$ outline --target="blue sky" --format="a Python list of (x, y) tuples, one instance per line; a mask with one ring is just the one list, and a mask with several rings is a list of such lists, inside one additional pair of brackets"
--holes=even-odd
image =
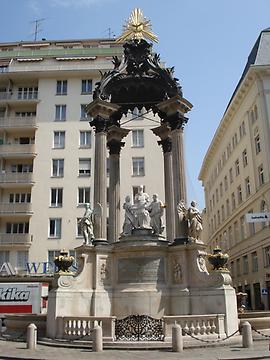
[(27, 40), (32, 40), (34, 28), (33, 20), (44, 18), (38, 38), (55, 39), (100, 38), (107, 37), (109, 33), (108, 29), (117, 36), (121, 33), (123, 23), (129, 16), (134, 7), (140, 7), (143, 11), (145, 16), (151, 20), (153, 29), (159, 38), (159, 43), (154, 46), (154, 50), (161, 54), (161, 58), (166, 61), (167, 66), (175, 66), (175, 76), (180, 79), (184, 95), (194, 106), (193, 110), (189, 113), (189, 121), (185, 130), (185, 151), (189, 199), (197, 199), (200, 208), (204, 207), (204, 198), (201, 183), (197, 180), (203, 158), (243, 70), (249, 54), (261, 30), (270, 26), (270, 4), (269, 0), (194, 0), (170, 0), (164, 1), (150, 0), (10, 0), (0, 0), (1, 7), (0, 42)]

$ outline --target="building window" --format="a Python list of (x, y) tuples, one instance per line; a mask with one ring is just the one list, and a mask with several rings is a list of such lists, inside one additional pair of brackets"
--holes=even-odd
[(14, 173), (32, 173), (33, 171), (33, 165), (31, 164), (11, 164), (11, 172)]
[(85, 121), (89, 120), (86, 110), (87, 104), (81, 104), (80, 111), (80, 119), (81, 121)]
[(142, 130), (132, 130), (132, 146), (135, 147), (144, 147), (144, 131)]
[(67, 80), (59, 80), (58, 82), (57, 80), (56, 87), (56, 95), (67, 95)]
[(17, 268), (22, 269), (26, 269), (26, 265), (28, 262), (28, 255), (29, 255), (28, 251), (18, 251), (17, 254)]
[(255, 146), (256, 154), (260, 153), (261, 151), (261, 146), (259, 133), (255, 138)]
[(87, 204), (85, 203), (90, 203), (90, 187), (81, 187), (79, 188), (78, 189), (78, 205)]
[(52, 176), (55, 177), (63, 177), (64, 175), (64, 159), (53, 159), (52, 162)]
[(269, 246), (265, 248), (264, 247), (265, 262), (265, 266), (270, 266), (270, 246)]
[(238, 221), (235, 221), (233, 225), (234, 229), (234, 243), (236, 244), (239, 240), (239, 232), (238, 225)]
[(248, 176), (245, 180), (246, 197), (248, 197), (251, 193), (251, 187), (249, 178)]
[(2, 267), (3, 263), (6, 263), (10, 261), (10, 252), (8, 251), (0, 251), (0, 264)]
[(66, 119), (66, 105), (55, 105), (55, 121), (65, 121)]
[(10, 193), (9, 196), (9, 203), (30, 203), (31, 201), (31, 193)]
[(217, 221), (218, 225), (217, 223), (218, 227), (220, 224), (220, 212), (218, 209), (217, 214)]
[(236, 205), (235, 196), (234, 191), (231, 195), (232, 209), (233, 211), (235, 209)]
[(48, 253), (48, 262), (52, 264), (54, 267), (54, 261), (55, 257), (59, 256), (60, 254), (60, 250), (49, 250)]
[(142, 157), (133, 157), (132, 160), (132, 175), (135, 176), (143, 176), (145, 175), (144, 158)]
[(240, 259), (237, 259), (236, 262), (236, 272), (237, 276), (240, 276), (241, 274), (241, 272)]
[(218, 189), (216, 189), (216, 201), (218, 204), (219, 198)]
[(233, 181), (233, 171), (231, 167), (229, 170), (230, 183), (234, 182)]
[(232, 261), (231, 260), (230, 267), (231, 276), (234, 277), (235, 273), (234, 275), (234, 262)]
[(244, 238), (245, 240), (245, 217), (244, 215), (240, 217), (240, 228), (241, 242)]
[(28, 234), (29, 232), (29, 222), (24, 222), (20, 223), (6, 223), (6, 233), (11, 234), (17, 234), (19, 233), (24, 234)]
[(246, 167), (248, 165), (248, 161), (247, 150), (246, 149), (242, 152), (243, 166), (244, 167)]
[[(255, 234), (255, 224), (253, 223), (249, 223), (249, 235), (252, 236)], [(253, 213), (253, 210), (251, 210), (249, 211), (247, 212), (251, 214)]]
[(92, 92), (92, 79), (83, 79), (81, 85), (81, 93), (84, 94), (91, 94)]
[(252, 252), (251, 255), (252, 268), (252, 272), (258, 272), (258, 258), (256, 250), (255, 252)]
[(80, 131), (80, 147), (85, 148), (91, 148), (91, 131)]
[(220, 197), (224, 196), (223, 195), (223, 184), (221, 181), (220, 186)]
[[(133, 202), (134, 202), (136, 194), (137, 195), (138, 194), (140, 186), (133, 186), (133, 192), (132, 190), (133, 198)], [(145, 192), (145, 186), (143, 186), (143, 192)]]
[(54, 136), (53, 147), (58, 149), (60, 148), (64, 148), (65, 146), (65, 131), (54, 131)]
[(51, 197), (50, 206), (53, 207), (62, 207), (63, 201), (63, 189), (61, 188), (51, 188)]
[[(268, 207), (265, 201), (266, 200), (262, 200), (260, 209), (261, 211), (262, 212), (266, 212), (264, 213), (268, 212)], [(269, 226), (269, 222), (264, 221), (264, 222), (261, 223), (262, 227), (262, 229), (268, 226)]]
[(248, 274), (249, 272), (248, 256), (246, 254), (245, 257), (244, 255), (242, 259), (243, 263), (243, 274)]
[(91, 174), (91, 158), (86, 158), (82, 159), (79, 159), (79, 176), (90, 176)]
[(228, 179), (227, 174), (224, 178), (224, 190), (227, 191), (228, 187)]
[(224, 221), (225, 219), (225, 212), (224, 205), (222, 205), (221, 208), (221, 220)]
[(239, 160), (238, 158), (235, 162), (235, 173), (237, 177), (240, 173), (240, 169)]
[(231, 247), (233, 243), (233, 241), (232, 228), (233, 227), (229, 226), (228, 231), (228, 238), (230, 246)]
[(76, 230), (76, 237), (82, 237), (83, 235), (82, 230), (82, 226), (81, 228), (80, 222), (81, 218), (77, 218), (77, 222), (76, 225), (77, 223)]
[(241, 186), (240, 184), (237, 188), (238, 202), (238, 204), (241, 204), (243, 200), (242, 195), (242, 191)]
[(49, 237), (52, 238), (60, 238), (61, 236), (61, 218), (52, 218), (50, 219), (49, 220)]
[(19, 87), (18, 90), (17, 98), (19, 99), (28, 100), (33, 99), (37, 99), (38, 97), (38, 87)]
[(259, 185), (263, 185), (264, 183), (264, 176), (263, 165), (260, 165), (258, 168), (258, 169)]
[(226, 199), (226, 207), (227, 217), (231, 216), (230, 215), (230, 206), (229, 199)]
[(239, 129), (239, 133), (241, 139), (246, 133), (245, 126), (245, 122), (243, 121), (240, 126)]

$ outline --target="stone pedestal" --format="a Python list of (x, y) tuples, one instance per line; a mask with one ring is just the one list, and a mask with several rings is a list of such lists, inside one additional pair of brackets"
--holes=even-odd
[(230, 284), (231, 280), (228, 272), (215, 271), (209, 274), (205, 265), (205, 248), (203, 244), (189, 242), (188, 244), (171, 246), (164, 238), (147, 235), (141, 236), (137, 234), (133, 234), (118, 241), (109, 246), (95, 246), (85, 245), (78, 247), (76, 251), (80, 260), (78, 273), (74, 275), (63, 276), (55, 275), (53, 287), (49, 294), (49, 303), (47, 323), (47, 335), (52, 338), (57, 336), (57, 329), (59, 318), (66, 317), (102, 317), (107, 319), (113, 317), (122, 318), (129, 315), (136, 314), (150, 315), (155, 318), (175, 316), (189, 316), (202, 315), (217, 319), (218, 314), (222, 315), (224, 319), (222, 325), (227, 335), (232, 334), (238, 327), (238, 321), (235, 291)]

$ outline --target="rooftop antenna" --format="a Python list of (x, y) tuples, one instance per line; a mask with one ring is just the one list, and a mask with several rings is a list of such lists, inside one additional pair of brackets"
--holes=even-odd
[(112, 31), (111, 27), (108, 28), (104, 31), (108, 34), (108, 38), (111, 39), (116, 37), (115, 33)]
[(39, 18), (41, 19), (36, 19), (30, 23), (35, 24), (35, 29), (33, 35), (34, 35), (34, 39), (35, 43), (37, 41), (37, 37), (38, 33), (39, 33), (43, 30), (40, 27), (41, 23), (47, 19), (43, 18)]

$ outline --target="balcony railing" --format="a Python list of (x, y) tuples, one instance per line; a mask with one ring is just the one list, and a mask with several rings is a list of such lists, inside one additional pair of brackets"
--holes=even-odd
[(37, 101), (38, 99), (38, 91), (29, 91), (25, 92), (21, 91), (12, 91), (10, 92), (0, 92), (0, 101), (3, 100), (22, 101), (33, 101), (33, 100)]
[(0, 246), (3, 245), (25, 245), (29, 247), (31, 245), (32, 241), (32, 235), (30, 234), (12, 234), (0, 233)]
[(0, 203), (0, 215), (20, 214), (31, 214), (32, 212), (32, 204), (30, 203)]
[(0, 183), (17, 184), (31, 184), (34, 182), (33, 179), (33, 173), (17, 173), (8, 172), (4, 173), (1, 173), (0, 176)]
[(1, 145), (0, 146), (0, 157), (4, 157), (17, 154), (21, 156), (30, 155), (35, 155), (35, 144), (3, 144)]
[(8, 117), (0, 118), (0, 128), (29, 128), (36, 127), (36, 117), (32, 116), (34, 117)]

